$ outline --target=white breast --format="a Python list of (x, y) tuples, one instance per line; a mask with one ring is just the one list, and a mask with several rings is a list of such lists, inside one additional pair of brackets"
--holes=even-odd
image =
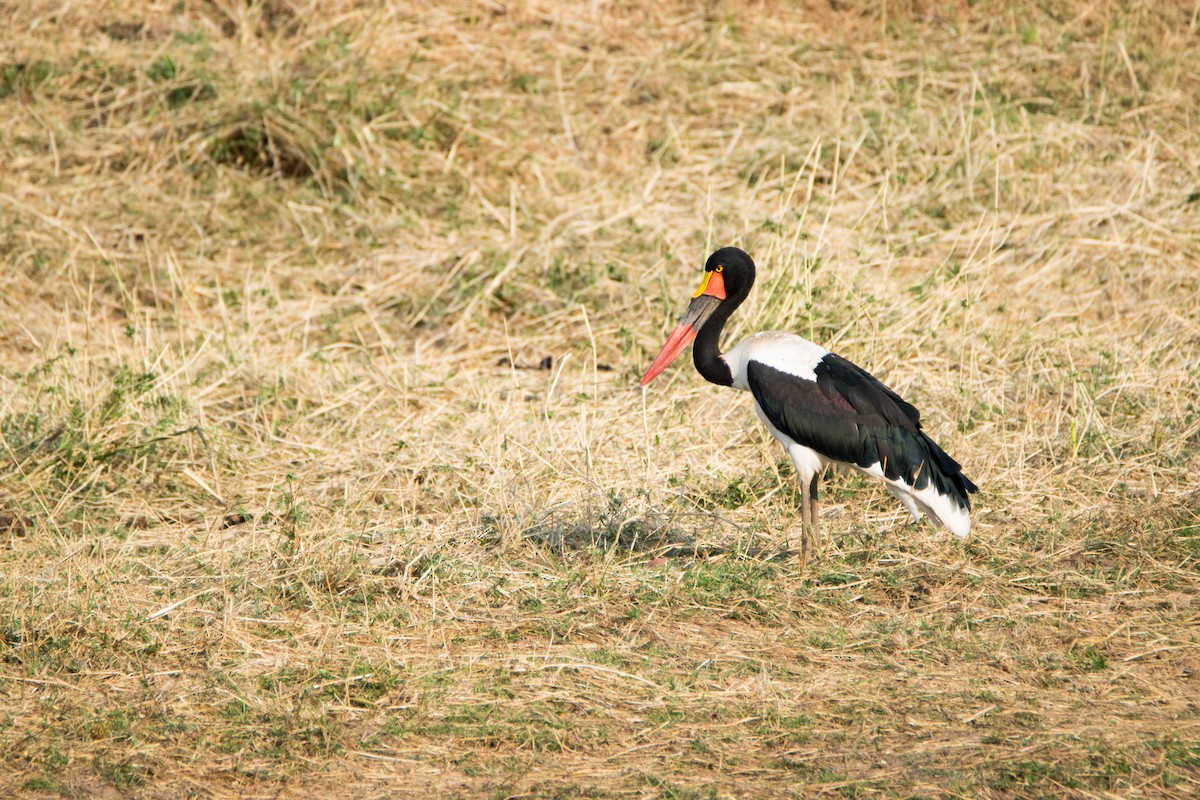
[(748, 362), (755, 361), (803, 379), (816, 381), (815, 367), (830, 351), (797, 335), (776, 331), (770, 331), (753, 335), (744, 339), (724, 355), (733, 375), (733, 387), (744, 391), (749, 389), (746, 373)]

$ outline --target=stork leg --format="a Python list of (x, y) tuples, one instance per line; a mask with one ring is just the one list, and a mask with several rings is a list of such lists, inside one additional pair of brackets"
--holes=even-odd
[(800, 524), (801, 532), (801, 540), (800, 559), (802, 568), (806, 566), (807, 560), (809, 539), (808, 534), (810, 514), (810, 504), (809, 493), (802, 488), (801, 495)]
[(820, 472), (814, 474), (807, 482), (802, 481), (801, 490), (801, 565), (806, 567), (810, 546), (819, 554), (820, 536), (820, 529), (819, 518), (820, 514), (818, 490)]
[(818, 488), (821, 473), (817, 472), (812, 477), (808, 487), (808, 501), (809, 523), (814, 544), (814, 548), (819, 556), (820, 542), (820, 508)]

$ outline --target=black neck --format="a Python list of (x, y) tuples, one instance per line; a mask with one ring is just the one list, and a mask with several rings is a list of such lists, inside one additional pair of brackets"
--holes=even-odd
[(719, 338), (725, 324), (732, 312), (741, 301), (732, 299), (721, 302), (700, 330), (693, 344), (693, 358), (696, 369), (709, 382), (724, 386), (732, 386), (733, 380), (731, 369), (721, 353), (719, 346)]

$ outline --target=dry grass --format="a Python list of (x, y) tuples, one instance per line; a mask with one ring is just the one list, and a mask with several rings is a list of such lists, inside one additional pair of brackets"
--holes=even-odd
[[(80, 797), (1194, 797), (1200, 789), (1200, 494), (1200, 70), (1196, 2), (660, 4), (653, 11), (611, 4), (291, 2), (61, 3), (10, 3), (0, 58), (0, 771), (0, 795)], [(827, 483), (827, 553), (809, 572), (773, 557), (794, 531), (797, 496), (784, 454), (760, 431), (746, 397), (705, 385), (683, 361), (643, 396), (632, 387), (682, 307), (708, 249), (728, 242), (754, 253), (763, 279), (733, 334), (781, 326), (828, 344), (882, 376), (923, 410), (930, 430), (981, 485), (974, 537), (963, 545), (933, 527), (913, 526), (877, 487), (848, 476)]]

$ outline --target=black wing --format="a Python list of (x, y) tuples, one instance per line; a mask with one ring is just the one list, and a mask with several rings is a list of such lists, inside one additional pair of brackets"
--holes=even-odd
[(919, 411), (863, 369), (834, 354), (827, 354), (814, 366), (816, 380), (806, 380), (752, 359), (747, 366), (747, 379), (751, 392), (771, 424), (798, 443), (810, 447), (829, 459), (866, 468), (879, 463), (886, 478), (903, 481), (921, 490), (932, 480), (940, 493), (954, 495), (969, 509), (967, 494), (977, 489), (961, 472), (961, 467), (921, 430)]

